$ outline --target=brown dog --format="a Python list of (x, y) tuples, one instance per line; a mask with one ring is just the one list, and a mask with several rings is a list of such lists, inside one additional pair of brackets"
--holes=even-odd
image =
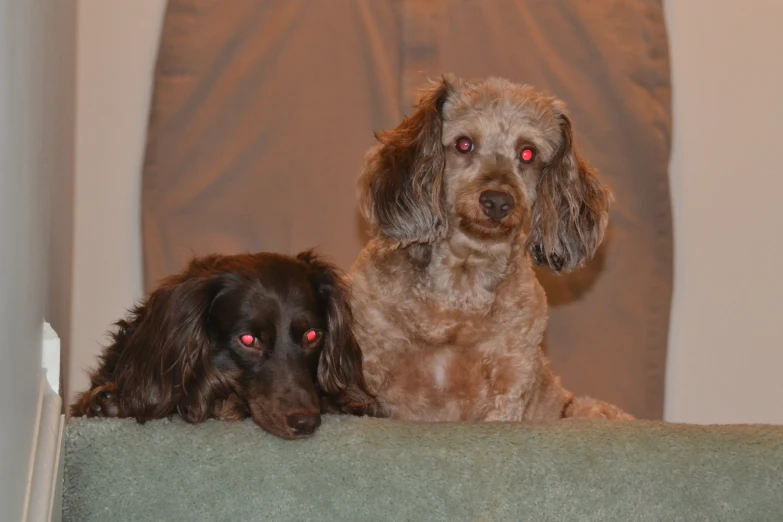
[(362, 357), (352, 334), (352, 313), (346, 300), (340, 272), (308, 251), (293, 257), (267, 253), (226, 256), (215, 255), (193, 260), (186, 270), (165, 280), (144, 302), (131, 311), (127, 319), (117, 322), (112, 344), (103, 351), (97, 368), (92, 372), (90, 389), (78, 395), (70, 410), (72, 415), (95, 417), (131, 417), (140, 422), (177, 414), (189, 422), (199, 422), (211, 417), (231, 421), (250, 417), (263, 429), (282, 438), (292, 439), (312, 435), (321, 423), (321, 411), (362, 414), (373, 409), (362, 375)]
[(533, 273), (532, 261), (558, 272), (572, 270), (591, 257), (603, 239), (611, 195), (576, 151), (570, 122), (559, 101), (498, 77), (467, 82), (446, 76), (422, 95), (415, 113), (391, 131), (377, 135), (380, 144), (369, 151), (359, 186), (361, 209), (374, 234), (349, 274), (356, 317), (355, 335), (363, 351), (365, 378), (379, 401), (380, 414), (394, 418), (437, 421), (550, 420), (573, 416), (633, 418), (614, 406), (586, 397), (573, 397), (552, 373), (540, 346), (547, 321), (546, 295)]

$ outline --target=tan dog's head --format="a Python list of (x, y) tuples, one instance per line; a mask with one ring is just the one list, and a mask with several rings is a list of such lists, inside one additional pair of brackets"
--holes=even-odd
[(537, 264), (546, 264), (555, 272), (572, 270), (591, 257), (603, 239), (611, 196), (609, 190), (600, 184), (593, 171), (580, 157), (574, 145), (570, 120), (564, 113), (562, 103), (533, 89), (498, 78), (465, 82), (447, 75), (422, 95), (414, 113), (394, 129), (376, 136), (380, 144), (368, 153), (359, 188), (360, 205), (375, 235), (401, 246), (431, 243), (457, 232), (481, 242), (507, 242), (523, 240)]

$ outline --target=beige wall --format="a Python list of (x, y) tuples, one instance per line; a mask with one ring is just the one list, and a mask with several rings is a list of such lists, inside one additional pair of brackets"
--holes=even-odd
[(165, 0), (122, 1), (118, 0), (80, 0), (78, 4), (75, 202), (71, 351), (67, 366), (67, 393), (69, 398), (87, 386), (86, 370), (94, 361), (94, 357), (106, 339), (105, 332), (141, 295), (140, 174), (153, 71)]
[[(52, 2), (0, 0), (0, 521), (24, 520), (37, 423), (42, 372), (41, 346), (43, 321), (54, 315), (67, 322), (67, 302), (62, 307), (61, 297), (48, 292), (49, 283), (61, 280), (55, 266), (50, 277), (50, 259), (68, 260), (68, 240), (60, 241), (58, 236), (69, 234), (69, 183), (72, 167), (73, 119), (74, 2), (66, 0)], [(63, 193), (50, 191), (50, 187), (63, 187)]]
[(665, 2), (670, 40), (674, 87), (674, 150), (671, 166), (675, 230), (675, 292), (670, 339), (670, 353), (667, 374), (666, 419), (700, 423), (757, 422), (783, 423), (783, 321), (781, 317), (783, 236), (783, 169), (777, 159), (783, 145), (783, 3), (778, 0), (669, 0)]
[[(774, 166), (773, 155), (783, 141), (782, 67), (783, 36), (778, 27), (783, 17), (783, 3), (776, 0), (758, 0), (742, 3), (731, 0), (666, 0), (674, 80), (675, 137), (671, 171), (676, 235), (675, 288), (667, 385), (666, 415), (669, 420), (693, 422), (783, 422), (783, 380), (777, 377), (783, 365), (783, 324), (776, 305), (783, 288), (777, 274), (778, 256), (783, 253), (783, 204), (777, 203), (777, 192), (783, 191), (783, 169)], [(118, 318), (141, 294), (141, 264), (138, 207), (140, 168), (152, 70), (164, 0), (136, 2), (81, 0), (79, 16), (76, 239), (74, 256), (73, 347), (70, 370), (71, 390), (84, 387), (83, 368), (91, 363), (108, 324)]]

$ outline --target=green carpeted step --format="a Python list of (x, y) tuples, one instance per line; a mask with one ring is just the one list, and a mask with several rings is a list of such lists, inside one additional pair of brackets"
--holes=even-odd
[(286, 442), (266, 434), (250, 422), (234, 423), (213, 421), (191, 426), (179, 420), (155, 421), (142, 426), (133, 421), (72, 419), (66, 428), (65, 446), (64, 521), (97, 521), (344, 521), (421, 520), (532, 521), (758, 520), (783, 521), (783, 426), (747, 425), (709, 427), (648, 422), (619, 422), (571, 420), (545, 426), (514, 424), (423, 424), (328, 416), (313, 439)]

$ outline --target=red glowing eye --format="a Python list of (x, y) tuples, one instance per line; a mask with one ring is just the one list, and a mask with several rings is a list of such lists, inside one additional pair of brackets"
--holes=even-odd
[(306, 344), (313, 344), (320, 340), (321, 334), (318, 330), (311, 329), (304, 333), (304, 339), (303, 339)]
[(456, 145), (458, 152), (465, 154), (472, 152), (474, 148), (474, 144), (468, 137), (462, 137), (457, 140)]
[(248, 347), (252, 347), (257, 339), (252, 335), (250, 334), (245, 334), (240, 336), (240, 341), (244, 346)]
[(534, 153), (532, 149), (528, 148), (524, 148), (526, 149), (523, 149), (520, 155), (521, 161), (525, 163), (529, 163), (533, 161), (534, 157)]

